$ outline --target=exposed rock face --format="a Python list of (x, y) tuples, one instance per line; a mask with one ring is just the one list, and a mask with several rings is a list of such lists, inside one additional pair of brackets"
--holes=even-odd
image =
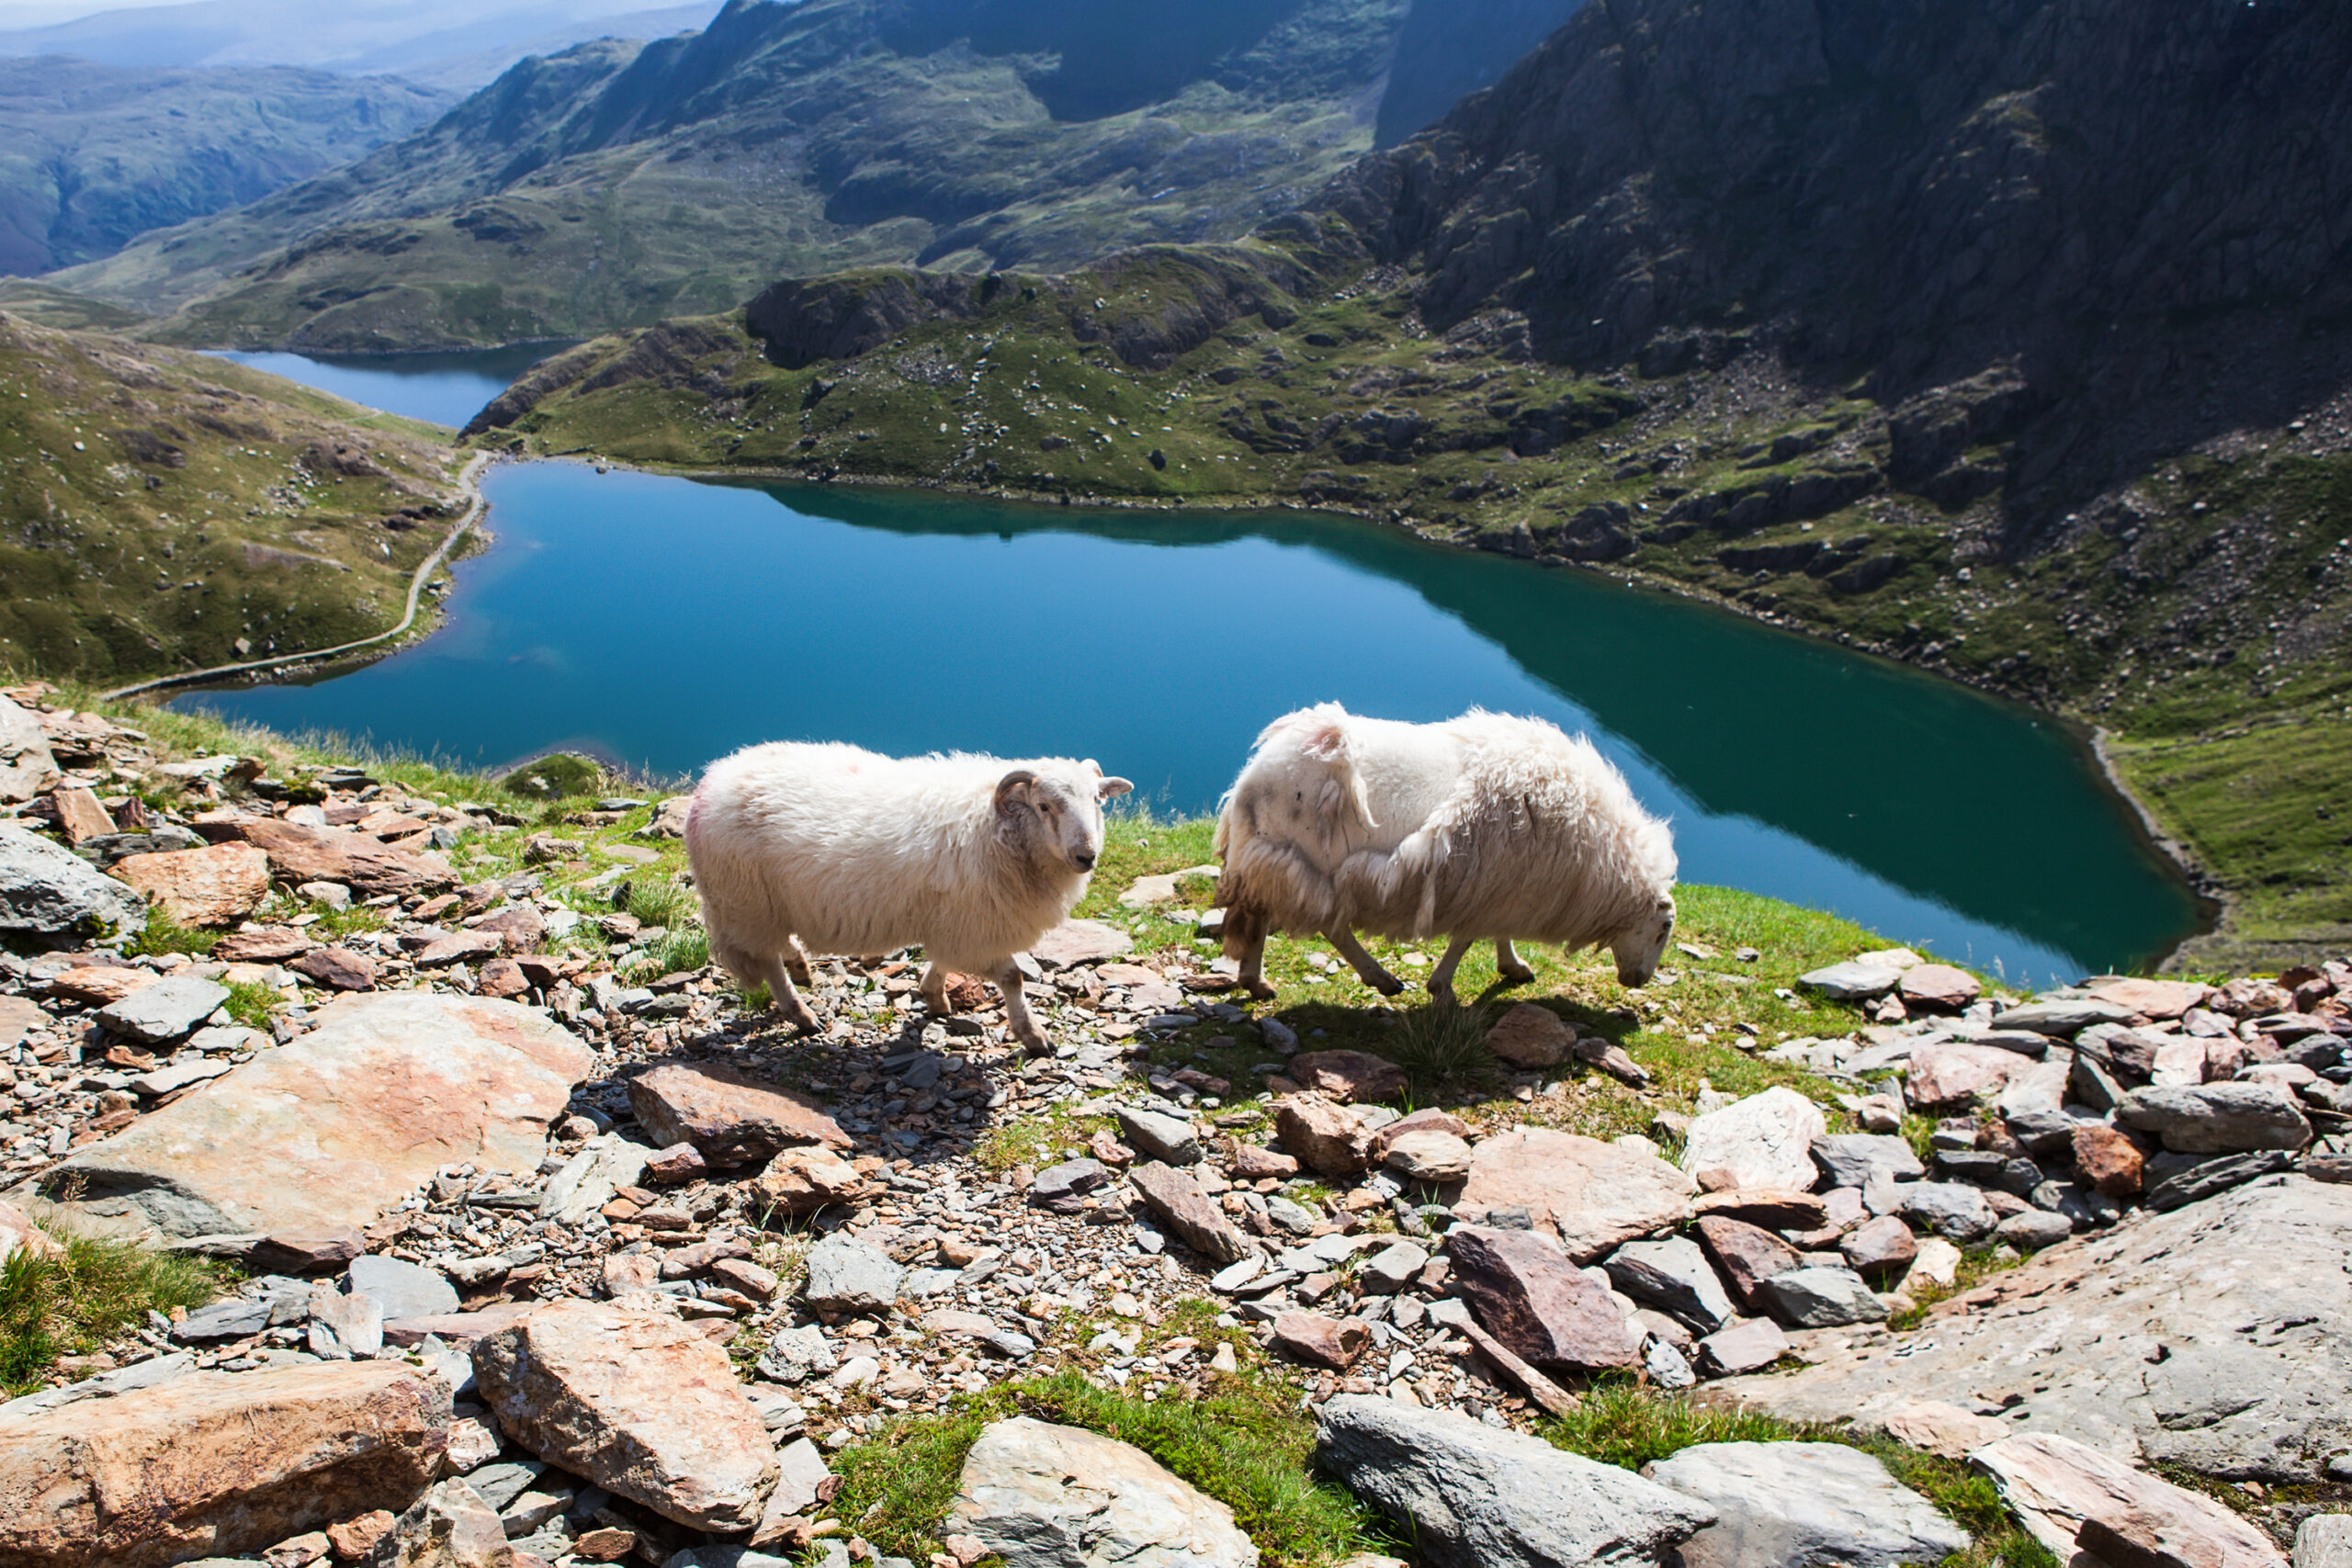
[(1646, 1562), (1718, 1519), (1713, 1507), (1621, 1470), (1565, 1452), (1536, 1438), (1491, 1427), (1455, 1413), (1430, 1411), (1373, 1396), (1340, 1395), (1320, 1406), (1317, 1461), (1323, 1469), (1411, 1532), (1424, 1560), (1435, 1568), (1556, 1568), (1562, 1564)]
[(1714, 1507), (1720, 1521), (1677, 1548), (1677, 1568), (1895, 1568), (1903, 1562), (1934, 1562), (1967, 1548), (1971, 1539), (1923, 1496), (1895, 1482), (1872, 1456), (1843, 1444), (1796, 1442), (1735, 1442), (1696, 1445), (1643, 1467), (1642, 1475)]
[(104, 875), (69, 850), (17, 826), (0, 824), (0, 932), (40, 938), (144, 929), (146, 912), (144, 902), (126, 886)]
[(2128, 1125), (2157, 1134), (2167, 1149), (2186, 1153), (2216, 1154), (2277, 1148), (2298, 1149), (2311, 1139), (2310, 1125), (2287, 1091), (2273, 1085), (2233, 1081), (2188, 1087), (2154, 1087), (2132, 1091), (2117, 1108), (2117, 1117)]
[(453, 886), (457, 877), (447, 865), (435, 857), (394, 849), (359, 832), (309, 828), (273, 818), (238, 818), (232, 828), (238, 837), (264, 852), (276, 876), (288, 883), (322, 882), (341, 884), (367, 896), (438, 891)]
[(1076, 1428), (1018, 1417), (989, 1424), (969, 1451), (948, 1523), (950, 1532), (968, 1535), (1010, 1563), (1056, 1564), (1057, 1568), (1256, 1568), (1261, 1555), (1226, 1506), (1165, 1470), (1143, 1451), (1128, 1444)]
[(31, 1568), (73, 1568), (101, 1562), (125, 1568), (156, 1568), (187, 1558), (255, 1553), (292, 1535), (379, 1507), (405, 1508), (431, 1482), (442, 1461), (451, 1415), (448, 1386), (401, 1362), (337, 1362), (250, 1373), (191, 1373), (166, 1383), (0, 1422), (0, 1560)]
[(1919, 1399), (2016, 1399), (2030, 1427), (2150, 1462), (2174, 1461), (2221, 1477), (2273, 1481), (2314, 1480), (2325, 1457), (2352, 1447), (2352, 1369), (2338, 1352), (2352, 1332), (2352, 1293), (2345, 1291), (2345, 1257), (2352, 1248), (2352, 1188), (2276, 1175), (2191, 1206), (2060, 1247), (1937, 1308), (1901, 1357), (1889, 1356), (1890, 1338), (1860, 1332), (1851, 1347), (1796, 1374), (1724, 1383), (1725, 1393), (1793, 1420), (1872, 1420)]
[(566, 1301), (544, 1306), (475, 1343), (472, 1364), (485, 1402), (508, 1434), (538, 1457), (681, 1524), (721, 1534), (749, 1530), (760, 1521), (762, 1501), (779, 1472), (763, 1421), (741, 1391), (724, 1348), (674, 1317), (603, 1303)]
[(1648, 1152), (1548, 1129), (1517, 1128), (1487, 1137), (1475, 1147), (1471, 1173), (1458, 1205), (1464, 1210), (1524, 1205), (1538, 1224), (1558, 1234), (1573, 1261), (1589, 1263), (1619, 1245), (1679, 1222), (1690, 1213), (1690, 1178)]
[(196, 1093), (143, 1118), (118, 1136), (78, 1151), (51, 1173), (51, 1186), (77, 1179), (86, 1190), (65, 1207), (96, 1224), (151, 1225), (169, 1236), (360, 1229), (458, 1153), (490, 1169), (531, 1170), (545, 1154), (547, 1129), (594, 1063), (588, 1049), (563, 1028), (514, 1003), (404, 991), (344, 998), (320, 1010), (318, 1029), (253, 1059)]

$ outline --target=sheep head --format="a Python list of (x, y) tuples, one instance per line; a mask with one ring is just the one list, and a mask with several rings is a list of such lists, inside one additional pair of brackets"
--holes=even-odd
[(1619, 981), (1629, 988), (1644, 986), (1655, 976), (1674, 927), (1677, 908), (1671, 894), (1661, 895), (1645, 918), (1610, 943), (1616, 963)]
[(1093, 788), (1090, 791), (1071, 780), (1016, 768), (1001, 777), (993, 794), (999, 840), (1025, 852), (1035, 864), (1057, 860), (1081, 876), (1091, 874), (1100, 857), (1104, 835), (1101, 801), (1128, 792), (1133, 786), (1126, 779), (1102, 776), (1099, 767), (1091, 761), (1081, 765)]

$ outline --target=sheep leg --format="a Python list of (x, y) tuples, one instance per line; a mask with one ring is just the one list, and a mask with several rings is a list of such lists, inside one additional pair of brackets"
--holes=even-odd
[(936, 962), (928, 964), (920, 981), (920, 993), (929, 1011), (935, 1015), (944, 1016), (951, 1010), (946, 990), (947, 972)]
[(1496, 948), (1498, 970), (1502, 978), (1516, 983), (1527, 982), (1534, 977), (1534, 970), (1517, 954), (1510, 938), (1496, 938)]
[(763, 973), (771, 991), (773, 1004), (778, 1012), (801, 1033), (815, 1033), (820, 1026), (817, 1018), (795, 989), (786, 962), (779, 956), (771, 956), (763, 961)]
[(1229, 951), (1238, 963), (1237, 976), (1238, 985), (1252, 997), (1269, 1000), (1277, 995), (1277, 987), (1266, 980), (1262, 972), (1265, 935), (1261, 930), (1254, 932), (1241, 944), (1238, 952)]
[(1453, 983), (1453, 976), (1461, 961), (1474, 944), (1474, 938), (1462, 937), (1451, 942), (1428, 981), (1429, 990), (1435, 1000), (1446, 1005), (1453, 1005), (1456, 999)]
[(814, 986), (808, 953), (797, 936), (786, 938), (786, 948), (781, 959), (794, 981), (800, 986)]
[(1396, 996), (1405, 989), (1404, 983), (1379, 964), (1358, 942), (1351, 931), (1344, 926), (1337, 926), (1324, 932), (1325, 938), (1367, 985), (1385, 996)]
[(1014, 1037), (1033, 1055), (1050, 1054), (1051, 1044), (1029, 1010), (1025, 999), (1023, 976), (1016, 965), (1009, 960), (989, 976), (1003, 996), (1008, 1025)]

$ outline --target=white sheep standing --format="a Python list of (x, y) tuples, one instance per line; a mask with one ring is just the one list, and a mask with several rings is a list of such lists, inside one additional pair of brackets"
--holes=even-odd
[(1442, 932), (1452, 940), (1428, 982), (1433, 997), (1452, 1001), (1453, 971), (1475, 941), (1493, 939), (1500, 975), (1516, 982), (1533, 976), (1511, 946), (1515, 939), (1611, 948), (1623, 984), (1640, 987), (1654, 975), (1674, 925), (1676, 859), (1668, 826), (1642, 808), (1619, 771), (1581, 735), (1570, 738), (1551, 723), (1473, 710), (1445, 723), (1419, 725), (1361, 717), (1326, 703), (1270, 723), (1221, 807), (1216, 830), (1227, 955), (1240, 961), (1240, 982), (1257, 997), (1274, 994), (1261, 973), (1264, 941), (1272, 931), (1317, 931), (1378, 991), (1394, 996), (1404, 987), (1359, 944), (1356, 931), (1412, 941)]
[(809, 984), (808, 953), (872, 956), (920, 942), (929, 961), (920, 990), (933, 1013), (947, 1013), (946, 977), (951, 971), (985, 975), (1001, 990), (1013, 1035), (1035, 1051), (1047, 1043), (1024, 1004), (1021, 976), (1011, 959), (1060, 922), (1082, 897), (1103, 844), (1102, 801), (1129, 791), (1128, 780), (1104, 776), (1095, 761), (1052, 758), (1016, 761), (961, 753), (895, 760), (842, 743), (772, 743), (750, 747), (711, 764), (695, 790), (684, 833), (715, 959), (748, 987), (764, 980), (781, 1014), (805, 1032), (818, 1023), (792, 983)]

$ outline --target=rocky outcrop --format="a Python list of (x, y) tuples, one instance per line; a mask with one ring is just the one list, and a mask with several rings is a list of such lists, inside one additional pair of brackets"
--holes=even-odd
[(13, 825), (0, 824), (0, 932), (37, 941), (144, 929), (146, 905), (130, 888), (104, 876), (70, 851)]
[(99, 1561), (127, 1568), (156, 1568), (190, 1558), (254, 1554), (291, 1536), (379, 1507), (404, 1508), (425, 1489), (442, 1462), (452, 1406), (447, 1385), (401, 1362), (341, 1362), (246, 1374), (195, 1373), (156, 1386), (0, 1421), (0, 1559), (29, 1568), (73, 1568)]
[(1017, 1416), (984, 1427), (967, 1458), (947, 1527), (1012, 1563), (1056, 1563), (1069, 1568), (1127, 1568), (1128, 1564), (1229, 1568), (1257, 1568), (1260, 1551), (1234, 1523), (1233, 1510), (1170, 1473), (1138, 1448), (1078, 1428)]
[(318, 1029), (252, 1061), (112, 1138), (77, 1151), (45, 1179), (50, 1191), (77, 1193), (62, 1205), (84, 1221), (153, 1230), (173, 1237), (363, 1227), (461, 1150), (492, 1168), (533, 1170), (545, 1153), (548, 1129), (592, 1064), (590, 1053), (564, 1028), (511, 1002), (410, 992), (347, 998), (321, 1010)]
[(2342, 1258), (2352, 1245), (2352, 1188), (2280, 1175), (2166, 1215), (2146, 1217), (2100, 1238), (2061, 1247), (1932, 1311), (1931, 1331), (1900, 1345), (1889, 1335), (1862, 1333), (1798, 1373), (1721, 1384), (1725, 1393), (1792, 1420), (1872, 1420), (1915, 1401), (1964, 1397), (2007, 1408), (2012, 1420), (2105, 1450), (2239, 1480), (2314, 1480), (2330, 1456), (2352, 1449), (2352, 1374), (2337, 1351), (2352, 1330)]

